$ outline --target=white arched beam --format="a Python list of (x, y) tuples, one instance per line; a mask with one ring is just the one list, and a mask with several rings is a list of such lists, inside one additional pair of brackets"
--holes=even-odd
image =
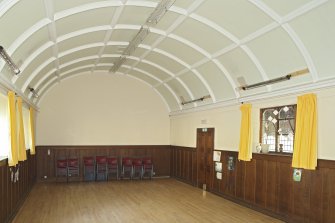
[[(34, 85), (34, 89), (40, 89), (38, 88), (44, 89), (44, 86), (40, 87), (42, 86), (40, 85), (53, 74), (54, 70), (55, 69), (51, 69), (47, 74), (43, 76), (43, 78), (38, 81), (36, 85)], [(91, 56), (89, 57), (79, 58), (73, 61), (67, 63), (60, 66), (61, 69), (66, 68), (66, 67), (78, 62), (83, 62), (86, 60), (91, 60), (96, 57), (92, 56)], [(154, 63), (143, 60), (140, 62), (142, 62), (155, 67), (155, 68), (159, 69), (164, 72), (164, 70), (162, 70), (162, 67)], [(53, 60), (46, 61), (43, 65), (43, 67), (39, 66), (41, 67), (35, 72), (37, 72), (41, 70), (50, 63), (47, 62), (51, 62), (54, 61), (55, 58), (51, 59)], [(128, 59), (139, 60), (139, 58), (133, 56)], [(171, 94), (176, 95), (171, 88), (168, 88)], [(121, 55), (113, 55), (109, 58), (116, 58), (120, 56)], [(151, 75), (147, 75), (151, 77), (155, 75), (148, 73), (150, 72), (146, 72), (143, 74), (149, 74)], [(91, 65), (85, 65), (91, 68), (95, 65), (93, 64)], [(70, 70), (65, 73), (66, 74), (73, 71), (74, 70)], [(181, 103), (178, 97), (177, 98), (178, 100), (176, 101), (180, 104)], [(72, 50), (69, 50), (70, 53), (75, 52), (77, 52)], [(37, 74), (38, 73), (33, 73), (32, 76), (34, 75), (35, 77)], [(65, 53), (62, 55), (65, 56), (69, 54)], [(65, 75), (61, 73), (60, 75), (62, 76)], [(112, 64), (108, 64), (111, 66), (112, 66)], [(49, 83), (45, 84), (48, 85), (49, 85)], [(188, 91), (185, 88), (186, 92)], [(172, 75), (171, 71), (170, 74), (171, 75)], [(191, 98), (190, 94), (189, 97)]]
[[(86, 66), (78, 67), (68, 71), (65, 73), (58, 79), (55, 77), (52, 79), (47, 83), (44, 86), (39, 92), (39, 97), (37, 100), (37, 105), (41, 104), (40, 103), (47, 94), (54, 86), (61, 81), (81, 75), (86, 74), (85, 72), (89, 72), (93, 66), (94, 65), (88, 65)], [(155, 91), (163, 101), (168, 111), (171, 112), (171, 108), (162, 94), (150, 85), (151, 84), (139, 78), (137, 78), (133, 76), (129, 76), (129, 77), (137, 80), (147, 85)], [(66, 75), (68, 74), (76, 71), (77, 70), (82, 70), (80, 73), (70, 75)], [(85, 69), (86, 67), (87, 69), (88, 70), (84, 71), (81, 69)]]

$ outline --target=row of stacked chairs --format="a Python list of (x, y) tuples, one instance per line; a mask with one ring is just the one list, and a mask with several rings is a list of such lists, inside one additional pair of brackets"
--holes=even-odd
[[(152, 160), (150, 157), (146, 157), (142, 158), (138, 157), (124, 157), (120, 159), (116, 157), (98, 156), (90, 156), (86, 157), (83, 157), (83, 175), (85, 181), (103, 181), (113, 179), (142, 179), (147, 178), (151, 179), (154, 174), (154, 168)], [(56, 177), (65, 177), (68, 179), (74, 177), (79, 177), (79, 158), (71, 158), (67, 159), (61, 158), (57, 159), (56, 170)]]

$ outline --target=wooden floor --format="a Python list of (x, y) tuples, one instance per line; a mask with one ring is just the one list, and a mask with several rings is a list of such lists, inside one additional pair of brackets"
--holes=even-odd
[(172, 179), (136, 181), (122, 181), (79, 183), (39, 183), (35, 185), (13, 222), (35, 223), (44, 222), (50, 223), (71, 222), (95, 222), (103, 223), (106, 222), (158, 222), (162, 223), (181, 222), (216, 222), (226, 222), (230, 223), (239, 222), (262, 222), (267, 223), (280, 221), (247, 208), (243, 207), (212, 194)]

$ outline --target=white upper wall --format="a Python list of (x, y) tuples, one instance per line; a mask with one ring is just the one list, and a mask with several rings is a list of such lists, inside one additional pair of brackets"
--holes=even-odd
[[(190, 147), (196, 147), (196, 129), (198, 128), (215, 127), (215, 149), (222, 150), (238, 151), (240, 128), (240, 118), (241, 116), (239, 106), (233, 106), (224, 108), (215, 109), (171, 117), (171, 144), (174, 145)], [(335, 129), (334, 121), (335, 107), (335, 88), (331, 89), (327, 89), (313, 92), (317, 94), (318, 106), (318, 158), (322, 159), (335, 160), (334, 139), (333, 140)], [(271, 106), (293, 104), (297, 102), (297, 96), (288, 96), (275, 99), (251, 102), (253, 108), (252, 110), (253, 144), (253, 151), (255, 151), (255, 147), (259, 140), (259, 112), (260, 108), (273, 107)], [(206, 120), (207, 124), (200, 124)]]
[(130, 77), (103, 73), (87, 73), (63, 81), (50, 90), (40, 103), (40, 111), (37, 116), (37, 145), (150, 145), (148, 144), (163, 145), (170, 144), (170, 124), (168, 110), (160, 96), (147, 85)]

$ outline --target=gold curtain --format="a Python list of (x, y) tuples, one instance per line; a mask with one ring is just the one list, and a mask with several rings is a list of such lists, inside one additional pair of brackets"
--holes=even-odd
[(251, 142), (252, 135), (251, 130), (251, 108), (252, 108), (251, 104), (244, 104), (240, 106), (241, 114), (241, 122), (240, 137), (238, 160), (250, 161), (252, 157)]
[(294, 144), (294, 149), (292, 163), (292, 167), (308, 169), (315, 170), (317, 163), (317, 100), (315, 94), (306, 94), (298, 97), (297, 109), (296, 118), (296, 126)]
[(23, 121), (22, 104), (22, 100), (19, 96), (17, 99), (18, 118), (19, 124), (18, 122), (19, 130), (18, 132), (19, 134), (18, 154), (18, 159), (19, 161), (23, 161), (26, 160), (26, 154), (24, 129)]
[(34, 155), (35, 153), (35, 124), (34, 120), (35, 116), (35, 112), (33, 108), (31, 106), (30, 108), (30, 129), (31, 143), (30, 154)]
[(9, 91), (8, 94), (9, 111), (10, 127), (10, 135), (11, 147), (8, 158), (8, 165), (10, 166), (14, 166), (18, 164), (17, 142), (17, 131), (16, 114), (15, 97), (15, 93), (11, 91)]

